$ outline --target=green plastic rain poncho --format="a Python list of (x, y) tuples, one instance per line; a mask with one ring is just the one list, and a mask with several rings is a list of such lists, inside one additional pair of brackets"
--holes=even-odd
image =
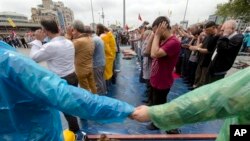
[(124, 102), (103, 96), (94, 95), (83, 89), (68, 85), (65, 80), (63, 80), (58, 76), (51, 72), (43, 68), (30, 59), (14, 51), (12, 47), (3, 42), (0, 41), (0, 128), (0, 141), (12, 141), (16, 140), (21, 141), (27, 141), (31, 140), (42, 141), (59, 141), (63, 140), (62, 131), (62, 127), (59, 112), (60, 111), (86, 119), (102, 122), (112, 122), (121, 121), (128, 117), (133, 112), (134, 107)]
[(216, 141), (229, 141), (230, 133), (229, 126), (232, 124), (250, 124), (250, 67), (249, 67), (223, 79), (218, 81), (214, 83), (201, 87), (182, 96), (170, 102), (163, 105), (153, 106), (149, 108), (149, 114), (154, 124), (158, 127), (162, 129), (167, 130), (177, 128), (185, 124), (189, 124), (199, 122), (212, 120), (217, 119), (225, 119), (223, 127), (222, 127)]

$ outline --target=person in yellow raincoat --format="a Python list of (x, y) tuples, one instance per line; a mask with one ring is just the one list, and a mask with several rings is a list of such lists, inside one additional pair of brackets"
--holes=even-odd
[(108, 30), (104, 25), (100, 24), (97, 25), (97, 31), (96, 29), (97, 35), (101, 37), (104, 43), (105, 57), (106, 63), (105, 67), (104, 76), (105, 80), (110, 80), (113, 75), (113, 65), (116, 55), (116, 44), (114, 36), (111, 31)]

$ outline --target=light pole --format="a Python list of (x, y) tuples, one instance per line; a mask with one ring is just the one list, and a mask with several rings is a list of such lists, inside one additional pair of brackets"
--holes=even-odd
[(183, 21), (184, 23), (185, 19), (187, 10), (189, 0), (187, 0), (185, 11)]
[(102, 16), (101, 14), (103, 21), (103, 26), (104, 24), (104, 12), (102, 7)]
[(99, 12), (98, 11), (99, 19), (99, 23), (101, 23), (101, 19), (100, 21), (101, 17), (101, 13)]
[(93, 23), (92, 25), (93, 27), (94, 30), (94, 25), (95, 21), (94, 20), (93, 7), (92, 0), (90, 0), (91, 4), (92, 17)]

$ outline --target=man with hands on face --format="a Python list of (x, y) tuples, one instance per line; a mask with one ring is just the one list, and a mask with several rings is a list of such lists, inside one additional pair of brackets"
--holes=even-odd
[(210, 83), (211, 83), (220, 79), (224, 78), (227, 72), (232, 66), (235, 60), (242, 45), (244, 36), (241, 34), (236, 32), (237, 25), (236, 21), (232, 20), (229, 20), (225, 22), (221, 28), (221, 34), (222, 34), (217, 42), (216, 50), (215, 51), (211, 59), (211, 63), (209, 64), (208, 71), (207, 82)]
[[(168, 18), (163, 16), (160, 16), (153, 22), (152, 26), (154, 33), (155, 34), (151, 34), (152, 43), (150, 40), (149, 45), (150, 47), (151, 45), (151, 54), (152, 62), (150, 78), (150, 86), (151, 84), (150, 92), (149, 97), (150, 95), (149, 101), (151, 102), (150, 105), (154, 105), (165, 104), (167, 101), (167, 96), (169, 92), (174, 80), (172, 74), (172, 73), (177, 62), (178, 57), (180, 52), (180, 42), (176, 37), (171, 34), (171, 31), (170, 22)], [(150, 123), (147, 127), (147, 129), (152, 130), (158, 130), (158, 128), (152, 123)], [(170, 130), (166, 132), (171, 133)], [(178, 132), (171, 132), (173, 133), (177, 133)]]
[[(75, 58), (74, 60), (75, 55), (75, 51), (73, 43), (69, 40), (59, 34), (59, 29), (57, 24), (55, 20), (51, 19), (44, 19), (41, 21), (41, 25), (42, 29), (37, 30), (35, 33), (36, 40), (30, 43), (32, 46), (30, 54), (30, 57), (35, 61), (39, 63), (40, 62), (46, 61), (49, 70), (53, 72), (63, 79), (66, 80), (69, 85), (74, 85), (72, 86), (78, 87), (78, 80), (75, 71), (75, 65), (74, 67)], [(75, 133), (80, 132), (80, 128), (77, 121), (77, 118), (68, 114), (64, 113), (65, 118), (68, 122), (69, 128), (69, 130), (74, 132)], [(42, 44), (46, 36), (51, 40), (47, 44)]]

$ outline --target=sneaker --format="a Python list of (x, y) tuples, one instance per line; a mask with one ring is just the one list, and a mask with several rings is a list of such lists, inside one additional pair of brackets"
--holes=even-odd
[(152, 122), (150, 124), (145, 127), (149, 130), (159, 130), (158, 126), (157, 128)]
[(86, 137), (86, 133), (82, 131), (78, 131), (75, 135), (76, 137), (76, 141), (85, 141)]
[(117, 73), (121, 72), (121, 70), (117, 69), (113, 70)]
[(164, 131), (168, 134), (180, 134), (182, 132), (178, 129), (174, 129), (166, 131)]

